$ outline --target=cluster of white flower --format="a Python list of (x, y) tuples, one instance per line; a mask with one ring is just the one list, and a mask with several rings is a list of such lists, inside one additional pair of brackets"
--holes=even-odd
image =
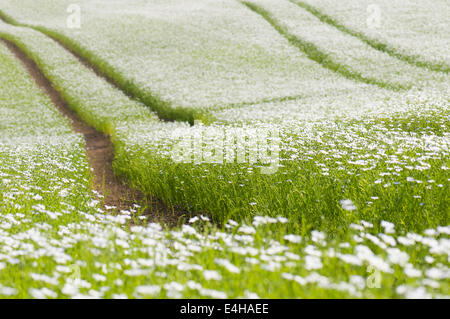
[(349, 71), (348, 76), (354, 76), (363, 81), (393, 88), (422, 87), (449, 81), (448, 75), (438, 72), (432, 72), (415, 66), (372, 48), (368, 44), (353, 36), (342, 32), (331, 25), (322, 22), (318, 17), (289, 1), (269, 0), (250, 0), (249, 2), (267, 11), (289, 34), (294, 36), (301, 41), (315, 45), (324, 55), (334, 63), (339, 64), (341, 68)]
[(447, 31), (449, 26), (448, 17), (448, 2), (444, 0), (435, 0), (432, 7), (427, 0), (398, 0), (394, 2), (387, 0), (346, 0), (340, 1), (338, 6), (333, 0), (292, 0), (298, 3), (305, 3), (319, 10), (334, 19), (339, 23), (346, 26), (350, 29), (363, 34), (368, 37), (399, 51), (406, 56), (418, 56), (424, 63), (429, 62), (446, 65), (447, 71), (450, 64), (450, 57), (448, 49), (450, 45), (450, 39)]

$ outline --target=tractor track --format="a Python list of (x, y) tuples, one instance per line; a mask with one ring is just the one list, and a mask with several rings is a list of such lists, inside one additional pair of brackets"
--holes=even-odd
[(114, 149), (110, 137), (105, 135), (83, 121), (68, 105), (32, 59), (12, 42), (4, 39), (2, 39), (8, 48), (23, 65), (39, 87), (47, 94), (59, 112), (64, 116), (69, 119), (73, 131), (84, 136), (86, 153), (90, 164), (93, 170), (93, 189), (103, 196), (99, 196), (105, 210), (107, 210), (105, 206), (116, 207), (118, 211), (125, 210), (131, 211), (135, 210), (135, 204), (139, 205), (143, 208), (142, 215), (147, 217), (147, 222), (158, 222), (170, 226), (174, 226), (184, 221), (189, 214), (177, 207), (169, 207), (160, 200), (147, 196), (138, 190), (131, 188), (121, 179), (115, 176), (113, 169)]

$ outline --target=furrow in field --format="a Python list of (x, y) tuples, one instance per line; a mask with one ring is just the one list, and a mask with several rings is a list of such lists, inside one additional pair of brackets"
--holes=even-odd
[(397, 90), (406, 88), (400, 85), (390, 84), (372, 77), (366, 76), (349, 67), (338, 62), (323, 51), (317, 46), (313, 42), (307, 41), (294, 35), (277, 19), (268, 11), (264, 8), (252, 2), (246, 1), (242, 1), (243, 4), (262, 17), (294, 46), (307, 55), (309, 59), (318, 63), (322, 66), (348, 79), (355, 80), (364, 83), (378, 86), (378, 87)]
[[(111, 74), (112, 73), (103, 70), (114, 70), (107, 62), (98, 62), (98, 64), (91, 63), (92, 59), (88, 58), (87, 55), (82, 55), (83, 50), (79, 48), (63, 35), (51, 31), (44, 28), (23, 25), (15, 21), (0, 11), (0, 19), (4, 22), (16, 26), (31, 28), (37, 32), (40, 32), (52, 39), (75, 57), (86, 67), (94, 72), (97, 76), (101, 77), (117, 89), (121, 91), (129, 98), (134, 100), (138, 103), (141, 103), (141, 97), (137, 96), (135, 91), (129, 88), (127, 84), (118, 77)], [(169, 115), (165, 113), (157, 112), (156, 113), (162, 120), (183, 120), (186, 118), (180, 118), (173, 114)], [(154, 107), (154, 103), (162, 103), (157, 101), (149, 102), (148, 99), (146, 105), (158, 112), (159, 107)], [(97, 65), (106, 65), (106, 67), (102, 68)], [(192, 119), (188, 121), (194, 121)]]
[[(388, 54), (393, 57), (418, 67), (446, 73), (450, 73), (450, 66), (445, 61), (448, 57), (448, 44), (446, 50), (445, 43), (435, 41), (437, 36), (443, 36), (448, 33), (445, 29), (446, 24), (448, 30), (448, 21), (442, 20), (442, 14), (448, 13), (448, 4), (441, 5), (436, 7), (436, 12), (441, 12), (435, 16), (426, 14), (432, 12), (435, 2), (431, 7), (428, 1), (422, 1), (423, 7), (415, 8), (411, 2), (401, 1), (396, 2), (376, 1), (361, 1), (357, 3), (340, 2), (338, 7), (334, 1), (323, 0), (318, 2), (294, 0), (288, 0), (314, 15), (323, 22), (328, 24), (343, 32), (359, 39), (376, 50)], [(428, 36), (426, 32), (415, 31), (421, 23), (426, 27), (443, 25), (442, 29), (433, 30)], [(377, 25), (371, 30), (366, 26), (371, 10), (375, 18), (377, 13), (379, 21)], [(381, 18), (391, 11), (393, 15), (381, 22)], [(421, 15), (416, 15), (416, 20), (411, 19), (412, 14), (419, 11)], [(400, 12), (403, 16), (396, 15), (396, 9)], [(430, 19), (438, 23), (429, 24)], [(436, 60), (433, 56), (442, 56)], [(441, 47), (441, 54), (436, 54)], [(409, 9), (413, 9), (412, 13), (408, 13)], [(406, 46), (399, 50), (398, 46)], [(421, 5), (420, 0), (416, 5)], [(446, 43), (450, 43), (447, 37)], [(426, 54), (422, 53), (425, 48)], [(401, 24), (406, 21), (405, 25)]]
[(68, 118), (71, 123), (72, 130), (84, 136), (86, 152), (94, 175), (93, 184), (94, 189), (101, 195), (104, 207), (114, 207), (120, 210), (133, 210), (135, 204), (142, 204), (145, 208), (142, 212), (149, 217), (149, 221), (155, 221), (173, 225), (179, 224), (178, 218), (182, 213), (169, 208), (161, 201), (146, 195), (134, 188), (127, 185), (124, 180), (119, 178), (115, 175), (113, 170), (114, 148), (109, 136), (105, 135), (83, 121), (80, 117), (74, 110), (69, 108), (68, 104), (58, 91), (54, 88), (52, 84), (45, 76), (33, 60), (17, 46), (12, 42), (8, 40), (3, 40), (9, 49), (23, 64), (36, 83), (48, 96), (61, 114)]
[(89, 68), (81, 64), (79, 60), (68, 51), (61, 47), (57, 42), (37, 31), (22, 27), (16, 27), (0, 21), (0, 35), (14, 44), (27, 54), (36, 64), (42, 72), (72, 109), (89, 125), (94, 127), (99, 131), (107, 135), (113, 135), (114, 129), (114, 124), (122, 120), (142, 119), (151, 122), (158, 122), (157, 116), (139, 102), (131, 100), (122, 92), (116, 89), (104, 79), (98, 76)]
[(349, 88), (363, 87), (367, 84), (347, 79), (319, 65), (295, 47), (260, 17), (233, 0), (196, 0), (187, 4), (182, 1), (149, 1), (145, 4), (134, 5), (108, 2), (107, 9), (97, 10), (103, 2), (81, 1), (79, 5), (83, 8), (83, 22), (79, 30), (67, 28), (65, 9), (70, 2), (61, 0), (55, 8), (49, 1), (40, 0), (22, 5), (28, 10), (22, 10), (20, 1), (6, 1), (1, 11), (21, 24), (38, 29), (57, 38), (119, 84), (125, 91), (130, 92), (158, 113), (160, 117), (184, 120), (192, 124), (195, 119), (203, 119), (211, 109), (223, 108), (244, 103), (248, 104), (288, 97), (331, 93)]
[(128, 97), (139, 103), (143, 103), (156, 113), (161, 120), (172, 121), (187, 121), (193, 125), (194, 119), (194, 110), (188, 111), (189, 115), (180, 115), (185, 112), (170, 109), (167, 102), (162, 101), (152, 94), (148, 94), (144, 97), (141, 91), (133, 85), (130, 80), (123, 77), (120, 73), (116, 72), (113, 66), (109, 62), (96, 57), (77, 43), (73, 41), (62, 33), (40, 26), (35, 26), (19, 23), (12, 18), (0, 11), (0, 19), (14, 26), (30, 28), (47, 36), (59, 44), (74, 56), (85, 66), (95, 72), (98, 76), (103, 78), (117, 89), (123, 92)]
[(255, 10), (260, 10), (260, 14), (267, 16), (271, 23), (295, 42), (299, 41), (301, 48), (313, 47), (311, 54), (319, 62), (336, 69), (340, 72), (355, 74), (358, 79), (363, 79), (367, 82), (376, 84), (395, 89), (421, 88), (435, 86), (449, 81), (448, 76), (439, 72), (435, 72), (419, 68), (374, 49), (359, 39), (341, 31), (323, 22), (314, 15), (289, 1), (267, 0), (249, 0), (245, 2), (253, 5)]
[[(210, 211), (208, 205), (197, 206), (195, 202), (203, 194), (193, 194), (194, 205), (191, 205), (191, 199), (187, 199), (174, 181), (178, 178), (176, 167), (189, 174), (190, 168), (186, 166), (182, 167), (167, 156), (167, 150), (176, 142), (171, 134), (178, 129), (185, 130), (190, 127), (187, 123), (167, 122), (160, 122), (156, 116), (144, 105), (129, 99), (123, 94), (82, 64), (72, 55), (53, 40), (39, 32), (28, 28), (11, 26), (0, 21), (0, 36), (12, 42), (29, 56), (36, 64), (42, 72), (69, 107), (79, 115), (81, 119), (99, 131), (110, 136), (114, 149), (113, 169), (116, 174), (127, 179), (129, 185), (140, 189), (146, 194), (150, 194), (157, 198), (161, 198), (174, 209), (166, 215), (178, 222), (182, 222), (181, 210), (176, 204), (180, 204), (191, 212), (196, 211)], [(214, 219), (219, 223), (223, 221), (220, 217)], [(192, 188), (196, 188), (194, 180)], [(146, 136), (141, 139), (142, 133)]]

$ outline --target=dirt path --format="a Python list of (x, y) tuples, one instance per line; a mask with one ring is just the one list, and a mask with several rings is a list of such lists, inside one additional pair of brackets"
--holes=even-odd
[(128, 187), (124, 181), (118, 179), (113, 173), (112, 164), (114, 156), (113, 147), (110, 138), (84, 122), (80, 118), (75, 112), (70, 109), (59, 93), (55, 90), (50, 82), (43, 74), (33, 60), (31, 59), (13, 43), (6, 40), (2, 40), (13, 54), (23, 63), (29, 73), (41, 89), (49, 96), (53, 103), (62, 114), (70, 120), (73, 131), (82, 134), (85, 140), (86, 150), (90, 165), (93, 169), (94, 179), (94, 183), (93, 188), (103, 196), (103, 206), (114, 206), (121, 210), (127, 210), (134, 209), (133, 205), (136, 204), (146, 207), (142, 215), (147, 216), (147, 222), (160, 222), (169, 226), (175, 226), (189, 217), (187, 213), (175, 207), (171, 208), (167, 207), (164, 203), (159, 200), (146, 196), (139, 191)]

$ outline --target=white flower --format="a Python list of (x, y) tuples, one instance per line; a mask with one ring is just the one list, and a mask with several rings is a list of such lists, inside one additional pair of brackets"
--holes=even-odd
[(407, 275), (409, 277), (418, 277), (422, 276), (422, 272), (420, 270), (416, 269), (410, 264), (406, 264), (403, 271), (404, 271), (405, 275)]
[(256, 231), (253, 227), (244, 225), (242, 226), (238, 229), (238, 233), (239, 232), (246, 234), (255, 234), (256, 232)]
[(92, 276), (94, 280), (101, 282), (102, 282), (106, 281), (106, 277), (100, 274), (93, 274)]
[(326, 237), (325, 233), (318, 231), (315, 230), (311, 232), (311, 238), (313, 242), (322, 242), (324, 241)]
[(384, 229), (386, 233), (392, 233), (396, 232), (394, 230), (395, 225), (392, 223), (382, 220), (381, 223), (381, 225)]
[(430, 299), (431, 297), (431, 296), (426, 290), (424, 287), (417, 287), (419, 288), (410, 289), (405, 292), (405, 298), (410, 299)]
[(184, 290), (184, 286), (181, 284), (177, 282), (169, 282), (171, 283), (167, 283), (164, 285), (164, 289), (170, 291), (177, 291), (179, 292)]
[(427, 277), (437, 280), (447, 279), (450, 278), (450, 271), (447, 269), (445, 270), (437, 268), (429, 268), (425, 273)]
[(361, 223), (363, 227), (368, 228), (373, 228), (373, 224), (369, 222), (362, 220), (359, 222)]
[(222, 277), (219, 272), (212, 270), (205, 270), (203, 273), (204, 278), (207, 280), (221, 280), (222, 278)]
[(292, 234), (287, 234), (289, 235), (285, 235), (284, 238), (286, 240), (293, 243), (297, 243), (301, 242), (302, 238), (301, 236)]
[(247, 299), (260, 299), (260, 297), (256, 293), (246, 290), (244, 292), (244, 297)]
[(352, 200), (348, 199), (345, 199), (340, 201), (341, 207), (345, 210), (349, 211), (353, 211), (357, 209), (357, 208), (354, 204)]
[(366, 281), (363, 277), (356, 275), (352, 275), (354, 276), (350, 276), (350, 283), (357, 287), (357, 288), (361, 290), (365, 288), (366, 282)]
[(305, 259), (305, 267), (307, 270), (320, 269), (324, 266), (323, 265), (320, 258), (316, 256), (308, 255), (306, 255), (304, 259)]
[(194, 217), (189, 219), (189, 223), (194, 223), (198, 221), (199, 219), (200, 218), (196, 216)]
[(199, 293), (204, 296), (213, 298), (218, 299), (225, 299), (227, 298), (227, 294), (218, 290), (201, 288), (200, 290), (199, 288)]
[(182, 228), (182, 232), (189, 235), (193, 235), (197, 234), (196, 230), (192, 227), (187, 225), (183, 225)]
[(239, 274), (241, 270), (226, 259), (225, 259), (218, 258), (214, 260), (215, 263), (222, 266), (228, 270), (230, 272)]
[(6, 287), (0, 286), (0, 295), (9, 296), (10, 296), (14, 295), (18, 293), (17, 289), (9, 287)]
[(30, 288), (28, 292), (29, 292), (32, 297), (38, 299), (55, 298), (57, 297), (57, 293), (47, 288), (36, 289), (34, 288)]
[(280, 223), (288, 223), (289, 220), (287, 218), (280, 216), (277, 217), (277, 218)]
[(140, 295), (155, 295), (160, 293), (161, 289), (161, 287), (156, 285), (147, 285), (143, 286), (139, 286), (135, 288), (135, 292)]
[(396, 246), (397, 243), (396, 243), (395, 239), (391, 236), (381, 233), (380, 232), (379, 236), (384, 242), (392, 246)]
[(406, 253), (397, 248), (387, 248), (386, 250), (388, 254), (388, 259), (391, 263), (395, 264), (404, 265), (409, 261), (409, 255)]

